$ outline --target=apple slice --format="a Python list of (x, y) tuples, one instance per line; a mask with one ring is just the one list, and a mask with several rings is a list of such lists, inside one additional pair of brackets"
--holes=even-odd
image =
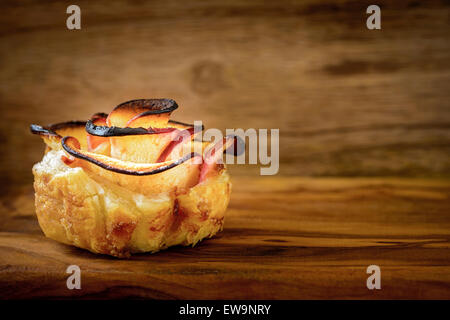
[(170, 113), (178, 107), (175, 101), (170, 99), (141, 99), (126, 102), (119, 105), (110, 113), (106, 120), (106, 124), (116, 133), (120, 133), (121, 137), (111, 136), (110, 140), (111, 146), (111, 156), (118, 159), (142, 163), (151, 163), (156, 162), (161, 152), (177, 135), (177, 129), (168, 127)]
[(94, 136), (105, 137), (115, 137), (137, 135), (147, 135), (163, 133), (168, 133), (173, 131), (178, 129), (174, 127), (158, 128), (150, 128), (146, 129), (141, 127), (138, 128), (122, 127), (103, 125), (100, 123), (96, 124), (94, 120), (88, 120), (86, 124), (86, 131), (90, 134)]
[[(94, 153), (106, 155), (110, 155), (110, 142), (108, 138), (97, 136), (87, 133), (87, 150)], [(108, 115), (103, 113), (95, 113), (91, 118), (91, 123), (96, 126), (106, 126), (106, 119)]]
[(237, 136), (226, 136), (226, 137), (214, 144), (209, 144), (203, 152), (203, 162), (201, 166), (198, 184), (204, 181), (208, 178), (218, 174), (224, 166), (224, 164), (218, 162), (222, 157), (224, 153), (229, 153), (235, 155), (239, 155), (245, 150), (243, 147), (243, 142), (241, 138)]
[(80, 149), (79, 141), (73, 137), (67, 136), (62, 139), (62, 146), (69, 156), (76, 158), (73, 162), (67, 161), (66, 164), (72, 167), (81, 167), (92, 174), (92, 177), (101, 181), (106, 180), (133, 191), (143, 194), (151, 194), (164, 192), (175, 193), (182, 193), (197, 183), (200, 170), (200, 165), (195, 159), (202, 156), (195, 153), (188, 154), (181, 158), (158, 163), (137, 163), (129, 161), (125, 161), (99, 154), (94, 153)]
[(86, 130), (91, 136), (107, 137), (111, 137), (110, 141), (112, 147), (111, 152), (111, 156), (119, 159), (139, 162), (143, 163), (148, 162), (155, 162), (158, 158), (163, 150), (170, 144), (172, 140), (177, 138), (182, 130), (193, 130), (193, 125), (170, 120), (168, 123), (169, 127), (161, 128), (150, 128), (146, 129), (141, 127), (135, 128), (110, 127), (106, 125), (100, 120), (89, 120), (86, 125)]
[(169, 121), (169, 124), (176, 127), (180, 129), (177, 134), (167, 146), (161, 152), (156, 162), (161, 162), (165, 161), (169, 159), (180, 157), (185, 153), (181, 151), (190, 147), (185, 144), (192, 144), (191, 142), (204, 130), (204, 126), (202, 125), (201, 129), (196, 131), (194, 126), (179, 122), (175, 121)]
[(172, 152), (175, 154), (177, 150), (177, 148), (179, 149), (182, 148), (182, 144), (193, 139), (194, 132), (194, 128), (193, 127), (188, 129), (178, 131), (177, 134), (169, 143), (163, 150), (160, 154), (156, 162), (164, 162), (167, 158)]
[(75, 137), (79, 140), (81, 145), (81, 149), (86, 150), (87, 148), (86, 134), (85, 130), (86, 122), (84, 121), (67, 121), (69, 122), (64, 122), (50, 125), (45, 127), (33, 124), (30, 127), (30, 131), (34, 134), (39, 135), (44, 141), (49, 148), (54, 150), (58, 150), (62, 149), (61, 143), (61, 139), (65, 136), (69, 135)]
[[(168, 127), (173, 128), (175, 128), (181, 130), (189, 129), (190, 128), (195, 126), (193, 124), (189, 124), (173, 120), (169, 120), (168, 125)], [(202, 125), (201, 130), (202, 132), (204, 129), (204, 125)]]
[(177, 103), (171, 99), (139, 99), (125, 102), (114, 108), (107, 118), (107, 126), (127, 127), (131, 127), (135, 128), (139, 127), (150, 128), (148, 127), (162, 128), (167, 126), (171, 112), (177, 109), (178, 107)]
[(156, 162), (161, 152), (174, 138), (178, 134), (175, 130), (169, 133), (163, 133), (150, 135), (138, 136), (110, 137), (111, 145), (111, 157), (127, 161), (131, 161), (139, 163), (152, 163)]

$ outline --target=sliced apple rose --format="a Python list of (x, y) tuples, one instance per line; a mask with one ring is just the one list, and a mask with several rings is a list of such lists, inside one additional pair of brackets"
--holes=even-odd
[[(76, 138), (67, 136), (62, 139), (62, 145), (65, 151), (77, 159), (68, 164), (72, 167), (81, 167), (94, 174), (96, 179), (105, 179), (135, 192), (139, 192), (145, 195), (166, 192), (172, 192), (181, 193), (187, 189), (197, 184), (200, 171), (200, 164), (193, 163), (193, 158), (202, 156), (201, 155), (193, 153), (185, 155), (181, 158), (158, 163), (139, 163), (117, 159), (103, 155), (83, 150), (80, 147), (80, 143)], [(166, 171), (168, 171), (164, 174), (157, 174)], [(133, 177), (138, 175), (140, 178)]]
[[(110, 142), (108, 138), (103, 137), (94, 135), (87, 133), (87, 143), (88, 151), (101, 154), (108, 155), (110, 154)], [(97, 113), (92, 116), (90, 120), (94, 126), (106, 126), (106, 119), (108, 115), (104, 113)]]
[(130, 122), (135, 122), (136, 126), (132, 127), (144, 126), (149, 123), (151, 127), (161, 128), (166, 127), (172, 112), (178, 108), (177, 103), (171, 99), (138, 99), (125, 102), (114, 108), (107, 118), (107, 126), (127, 127)]
[(210, 237), (222, 229), (224, 214), (230, 198), (231, 186), (226, 168), (219, 160), (224, 152), (235, 152), (236, 138), (228, 137), (216, 143), (212, 143), (195, 140), (196, 135), (204, 129), (169, 119), (170, 114), (179, 106), (171, 99), (145, 99), (129, 101), (118, 106), (109, 114), (99, 113), (86, 122), (72, 121), (44, 127), (32, 124), (31, 132), (42, 137), (47, 146), (46, 153), (43, 160), (34, 166), (37, 216), (42, 229), (47, 236), (58, 241), (84, 248), (93, 252), (125, 257), (134, 252), (154, 252), (173, 245), (193, 245), (203, 238)]
[[(111, 136), (110, 140), (111, 144), (111, 156), (120, 159), (143, 163), (156, 162), (162, 149), (164, 149), (177, 134), (179, 130), (178, 128), (169, 126), (169, 119), (171, 112), (179, 107), (174, 100), (168, 99), (141, 99), (126, 102), (119, 105), (110, 113), (106, 120), (108, 127), (130, 128), (129, 133), (124, 136), (117, 137)], [(142, 132), (142, 128), (148, 132), (143, 135), (139, 133), (137, 137), (133, 132)]]

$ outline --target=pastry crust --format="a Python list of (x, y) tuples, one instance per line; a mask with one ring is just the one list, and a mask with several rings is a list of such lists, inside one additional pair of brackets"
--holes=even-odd
[(42, 161), (33, 166), (36, 212), (40, 226), (46, 236), (57, 241), (86, 249), (95, 253), (107, 254), (118, 257), (128, 257), (130, 253), (147, 252), (155, 252), (174, 245), (194, 245), (202, 239), (211, 237), (223, 228), (224, 215), (230, 199), (231, 181), (224, 167), (218, 175), (209, 178), (182, 194), (162, 193), (151, 196), (137, 193), (105, 181), (101, 184), (80, 167), (71, 168), (61, 161), (64, 151), (52, 150), (47, 152)]

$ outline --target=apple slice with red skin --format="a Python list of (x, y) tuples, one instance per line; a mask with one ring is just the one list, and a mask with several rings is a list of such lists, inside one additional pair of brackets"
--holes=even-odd
[(178, 131), (176, 129), (168, 133), (161, 133), (157, 134), (136, 136), (134, 135), (130, 136), (114, 137), (110, 137), (111, 147), (111, 157), (127, 161), (132, 161), (138, 163), (156, 163), (161, 151), (165, 149), (168, 144), (177, 136)]
[[(59, 149), (63, 148), (71, 157), (61, 157), (68, 166), (80, 166), (93, 173), (95, 177), (104, 178), (137, 192), (150, 187), (152, 193), (179, 190), (183, 190), (203, 181), (208, 177), (218, 172), (223, 165), (217, 163), (223, 152), (227, 152), (235, 141), (237, 137), (227, 137), (217, 143), (211, 148), (207, 148), (210, 144), (206, 142), (193, 141), (195, 135), (194, 126), (169, 120), (170, 113), (178, 107), (173, 100), (161, 99), (152, 99), (148, 100), (135, 100), (124, 103), (115, 108), (111, 114), (95, 114), (87, 123), (78, 121), (59, 124), (45, 128), (35, 125), (31, 125), (32, 132), (41, 135), (50, 148)], [(202, 162), (202, 156), (195, 152), (199, 147), (206, 160)], [(139, 177), (145, 177), (145, 179), (134, 179)], [(236, 144), (233, 152), (236, 153)], [(83, 126), (88, 133), (84, 132)]]
[(156, 128), (147, 128), (140, 127), (136, 128), (126, 127), (120, 127), (104, 125), (95, 124), (93, 120), (88, 120), (85, 128), (88, 133), (94, 136), (105, 137), (116, 137), (138, 135), (148, 135), (164, 133), (168, 133), (176, 130), (176, 127)]
[(144, 127), (155, 129), (156, 128), (162, 128), (167, 127), (170, 115), (169, 113), (158, 114), (154, 114), (153, 111), (145, 111), (141, 113), (131, 117), (124, 126), (133, 128)]
[[(87, 133), (87, 143), (88, 151), (100, 154), (106, 155), (110, 155), (110, 142), (108, 138), (97, 136)], [(92, 116), (90, 120), (94, 126), (106, 126), (106, 119), (108, 115), (103, 113), (97, 113)]]
[(192, 141), (204, 130), (204, 125), (200, 128), (194, 126), (179, 122), (170, 120), (169, 124), (176, 127), (180, 129), (177, 134), (169, 144), (163, 149), (158, 158), (156, 162), (162, 162), (168, 159), (179, 157), (183, 154), (183, 150), (190, 147), (185, 144), (193, 145)]
[(107, 126), (127, 127), (128, 126), (133, 127), (162, 128), (166, 127), (171, 113), (179, 107), (173, 99), (138, 99), (125, 102), (114, 108), (107, 118)]
[(50, 125), (44, 127), (39, 125), (33, 124), (30, 127), (31, 133), (39, 135), (44, 141), (49, 148), (56, 150), (62, 150), (61, 140), (64, 136), (68, 136), (68, 135), (76, 137), (81, 143), (81, 149), (85, 150), (87, 149), (86, 134), (85, 130), (86, 122), (84, 121), (70, 121), (66, 122), (58, 123)]
[(75, 137), (64, 137), (62, 140), (62, 146), (69, 156), (74, 157), (73, 162), (67, 164), (72, 167), (80, 167), (93, 174), (91, 177), (100, 181), (106, 180), (112, 183), (142, 194), (152, 194), (165, 192), (174, 193), (182, 193), (197, 183), (200, 172), (200, 161), (193, 161), (202, 155), (194, 153), (187, 154), (181, 158), (158, 163), (137, 163), (129, 161), (125, 161), (79, 149), (79, 143)]
[(237, 136), (227, 136), (214, 144), (211, 144), (207, 146), (203, 153), (203, 160), (200, 171), (199, 179), (199, 183), (201, 183), (207, 179), (207, 178), (217, 174), (224, 165), (218, 162), (222, 157), (224, 153), (229, 153), (235, 156), (240, 155), (244, 150), (243, 146), (243, 142), (241, 138)]
[(200, 155), (193, 153), (187, 155), (180, 159), (167, 161), (159, 163), (149, 163), (145, 164), (119, 160), (117, 159), (87, 151), (81, 149), (80, 142), (75, 137), (65, 136), (61, 142), (64, 150), (72, 156), (81, 159), (88, 161), (104, 169), (124, 174), (141, 176), (144, 175), (150, 175), (162, 172), (172, 168), (192, 158)]
[(177, 149), (178, 147), (178, 149), (182, 148), (182, 144), (187, 141), (191, 141), (195, 132), (194, 127), (187, 129), (178, 131), (177, 134), (163, 150), (160, 154), (156, 162), (164, 162), (172, 153), (176, 153)]
[[(163, 161), (162, 159), (167, 157), (170, 152), (167, 148), (173, 149), (180, 142), (179, 137), (184, 136), (187, 131), (191, 135), (191, 139), (195, 139), (194, 125), (172, 120), (168, 120), (168, 127), (164, 128), (147, 128), (140, 127), (136, 128), (110, 127), (104, 124), (104, 120), (96, 119), (90, 119), (86, 125), (86, 130), (91, 136), (108, 137), (122, 137), (119, 139), (111, 140), (113, 147), (112, 156), (126, 160), (132, 160), (128, 158), (123, 158), (121, 154), (125, 152), (123, 148), (130, 148), (130, 144), (139, 142), (139, 152), (146, 151), (147, 157), (137, 159), (133, 157), (134, 161), (145, 162), (151, 162), (151, 158), (148, 153), (151, 152), (158, 155), (157, 162)], [(124, 136), (145, 135), (156, 135), (168, 133), (172, 135), (159, 136), (144, 140), (143, 137), (127, 139), (123, 139)], [(142, 143), (151, 144), (150, 149), (143, 149)], [(205, 129), (203, 125), (197, 133)], [(148, 120), (149, 116), (142, 118)]]
[(156, 162), (161, 152), (178, 134), (179, 129), (168, 127), (170, 114), (174, 110), (178, 107), (175, 101), (170, 99), (143, 99), (129, 101), (119, 105), (110, 113), (106, 120), (106, 124), (110, 127), (109, 131), (114, 131), (121, 134), (120, 138), (110, 133), (111, 153), (111, 157), (127, 161), (131, 161), (141, 163), (152, 163)]

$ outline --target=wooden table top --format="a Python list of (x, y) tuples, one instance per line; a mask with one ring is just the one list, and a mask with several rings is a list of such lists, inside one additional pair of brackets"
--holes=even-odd
[[(82, 13), (82, 30), (67, 30), (67, 2), (44, 0), (39, 1), (2, 1), (0, 19), (0, 115), (0, 298), (47, 298), (51, 297), (110, 298), (131, 297), (193, 299), (316, 299), (383, 299), (450, 298), (450, 89), (449, 5), (442, 1), (376, 1), (382, 11), (382, 30), (366, 29), (368, 1), (281, 0), (274, 2), (235, 0), (229, 1), (213, 0), (196, 2), (99, 0), (79, 2)], [(261, 178), (258, 166), (230, 166), (234, 188), (223, 232), (193, 248), (176, 247), (156, 254), (140, 254), (126, 261), (97, 255), (44, 238), (34, 213), (31, 166), (42, 158), (43, 144), (40, 138), (31, 136), (28, 125), (87, 119), (97, 112), (110, 112), (115, 105), (134, 98), (174, 98), (180, 105), (172, 119), (189, 123), (200, 119), (207, 128), (280, 129), (280, 176)], [(82, 290), (66, 289), (66, 267), (75, 264), (82, 268)], [(367, 290), (367, 266), (378, 265), (381, 269), (381, 290)], [(301, 178), (296, 175), (316, 177), (337, 176), (349, 178)]]
[[(97, 255), (45, 238), (39, 228), (34, 213), (32, 189), (24, 189), (19, 194), (3, 199), (0, 229), (0, 298), (73, 298), (113, 298), (136, 297), (164, 299), (385, 299), (450, 298), (450, 180), (395, 179), (389, 178), (353, 178), (235, 177), (233, 181), (233, 193), (223, 232), (195, 247), (176, 247), (154, 254), (142, 254), (123, 260)], [(381, 270), (381, 290), (368, 290), (366, 285), (368, 265), (378, 265)], [(81, 269), (81, 290), (68, 290), (66, 268), (70, 265), (78, 265)]]

